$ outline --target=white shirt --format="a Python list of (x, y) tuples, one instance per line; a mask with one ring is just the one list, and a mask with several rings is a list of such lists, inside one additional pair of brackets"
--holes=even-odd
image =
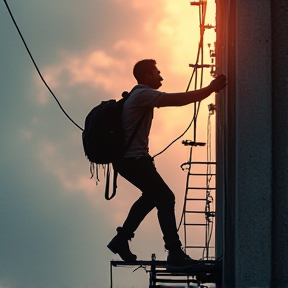
[[(127, 144), (131, 138), (134, 132), (137, 130), (129, 147), (124, 156), (124, 158), (132, 157), (137, 158), (144, 156), (148, 156), (149, 135), (151, 127), (153, 116), (153, 110), (155, 106), (155, 100), (165, 95), (165, 93), (158, 91), (147, 86), (142, 84), (140, 85), (136, 85), (137, 89), (132, 92), (129, 97), (124, 104), (122, 116), (122, 122), (124, 133), (125, 143)], [(141, 121), (140, 126), (137, 129), (137, 124)]]

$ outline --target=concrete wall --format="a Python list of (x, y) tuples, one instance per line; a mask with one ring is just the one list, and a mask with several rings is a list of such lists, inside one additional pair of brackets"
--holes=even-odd
[(236, 6), (236, 93), (235, 119), (236, 125), (235, 152), (236, 150), (235, 175), (235, 277), (236, 287), (270, 287), (271, 275), (271, 221), (272, 209), (271, 205), (272, 189), (272, 132), (271, 128), (272, 118), (271, 104), (272, 99), (271, 40), (271, 11), (270, 0), (238, 0)]
[(272, 0), (272, 76), (273, 86), (272, 109), (272, 129), (273, 173), (273, 188), (272, 201), (273, 205), (272, 245), (272, 279), (273, 287), (288, 287), (288, 264), (287, 260), (288, 252), (288, 116), (287, 112), (288, 102), (288, 0)]
[(218, 117), (218, 156), (217, 160), (220, 164), (217, 195), (221, 194), (222, 207), (218, 202), (219, 210), (224, 212), (224, 223), (222, 223), (222, 213), (218, 226), (218, 238), (223, 246), (224, 257), (223, 276), (225, 287), (249, 288), (254, 287), (288, 287), (288, 262), (286, 258), (288, 254), (288, 119), (288, 33), (288, 0), (232, 0), (222, 1), (218, 0), (217, 5), (220, 10), (217, 26), (219, 72), (227, 73), (229, 85), (226, 91), (225, 100), (219, 100), (220, 111)]

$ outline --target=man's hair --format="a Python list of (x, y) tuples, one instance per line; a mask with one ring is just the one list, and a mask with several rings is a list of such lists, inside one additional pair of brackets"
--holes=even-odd
[(133, 69), (133, 74), (139, 84), (140, 83), (145, 81), (146, 74), (148, 73), (148, 74), (152, 72), (153, 69), (155, 69), (156, 61), (152, 59), (145, 59), (136, 63)]

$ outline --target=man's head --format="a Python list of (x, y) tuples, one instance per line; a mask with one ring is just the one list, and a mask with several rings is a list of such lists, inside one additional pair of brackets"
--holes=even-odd
[(143, 84), (148, 86), (154, 89), (157, 89), (162, 86), (161, 81), (164, 79), (160, 76), (160, 72), (157, 68), (156, 65), (156, 61), (152, 59), (145, 59), (136, 63), (133, 70), (133, 74), (139, 84)]

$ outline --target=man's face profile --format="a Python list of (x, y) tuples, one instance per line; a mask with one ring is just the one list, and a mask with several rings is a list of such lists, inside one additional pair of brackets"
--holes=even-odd
[(163, 80), (163, 79), (160, 74), (161, 73), (155, 65), (155, 68), (151, 70), (152, 71), (148, 74), (147, 75), (147, 83), (151, 88), (156, 89), (160, 88), (162, 85), (161, 81)]

